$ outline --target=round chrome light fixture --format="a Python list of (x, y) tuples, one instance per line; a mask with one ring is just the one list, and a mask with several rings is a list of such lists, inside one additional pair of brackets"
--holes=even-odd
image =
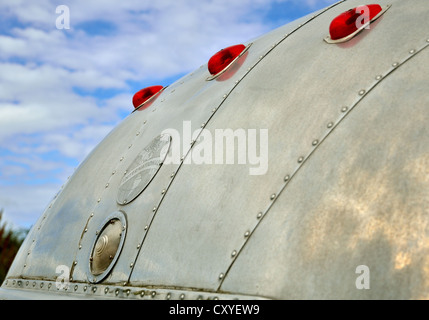
[(124, 213), (119, 211), (110, 215), (103, 223), (100, 228), (96, 233), (96, 237), (89, 258), (89, 265), (88, 280), (94, 283), (102, 281), (110, 272), (114, 266), (120, 254), (126, 235), (126, 219)]

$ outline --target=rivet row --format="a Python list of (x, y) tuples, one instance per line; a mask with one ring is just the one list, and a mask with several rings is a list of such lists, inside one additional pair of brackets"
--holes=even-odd
[[(105, 296), (109, 295), (118, 298), (138, 298), (155, 299), (155, 298), (168, 300), (173, 299), (185, 300), (186, 298), (194, 300), (218, 300), (219, 296), (214, 293), (206, 292), (192, 292), (185, 293), (178, 290), (174, 292), (165, 290), (161, 290), (145, 289), (137, 287), (123, 288), (125, 287), (113, 287), (101, 285), (94, 285), (58, 282), (39, 280), (28, 280), (24, 281), (23, 279), (5, 279), (3, 286), (9, 288), (28, 289), (46, 292), (54, 291), (57, 293), (65, 293), (73, 295), (85, 294), (100, 295)], [(227, 294), (224, 296), (230, 299), (239, 299), (239, 297)], [(225, 274), (221, 273), (218, 278), (222, 280)]]

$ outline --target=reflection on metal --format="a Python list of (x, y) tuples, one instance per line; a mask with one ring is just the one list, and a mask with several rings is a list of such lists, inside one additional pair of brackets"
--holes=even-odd
[(168, 152), (172, 137), (167, 134), (163, 134), (152, 140), (134, 160), (130, 166), (127, 169), (120, 183), (117, 198), (117, 202), (122, 205), (127, 204), (134, 200), (138, 195), (142, 193), (147, 186), (155, 176), (160, 168)]
[(89, 268), (90, 274), (88, 274), (88, 280), (91, 282), (99, 282), (105, 278), (113, 267), (120, 254), (125, 239), (126, 231), (126, 220), (124, 214), (121, 212), (115, 212), (107, 218), (105, 222), (101, 225), (100, 231), (96, 231), (96, 235), (97, 237), (93, 249), (89, 258)]

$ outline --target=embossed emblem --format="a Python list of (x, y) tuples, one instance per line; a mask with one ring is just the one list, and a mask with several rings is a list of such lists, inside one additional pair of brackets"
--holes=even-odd
[(132, 201), (143, 192), (158, 172), (168, 153), (171, 141), (171, 136), (167, 134), (162, 134), (151, 141), (137, 156), (127, 170), (121, 181), (118, 192), (117, 198), (117, 202), (122, 205), (130, 203)]

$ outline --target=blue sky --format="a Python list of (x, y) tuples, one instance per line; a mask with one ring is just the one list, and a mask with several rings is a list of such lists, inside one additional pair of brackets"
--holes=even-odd
[[(207, 62), (212, 55), (224, 47), (245, 42), (298, 18), (336, 2), (332, 0), (198, 0), (116, 1), (110, 0), (70, 1), (40, 0), (36, 1), (4, 0), (0, 3), (0, 209), (4, 208), (6, 221), (13, 226), (27, 228), (33, 225), (56, 193), (78, 165), (109, 131), (132, 111), (132, 97), (135, 92), (149, 85), (168, 85)], [(57, 21), (63, 22), (64, 11), (56, 12), (56, 8), (64, 4), (69, 10), (69, 29), (58, 29)]]

